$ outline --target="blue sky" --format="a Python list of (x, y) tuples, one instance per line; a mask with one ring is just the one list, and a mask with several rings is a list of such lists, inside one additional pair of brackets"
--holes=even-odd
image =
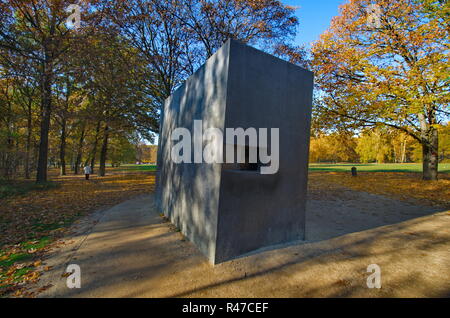
[(297, 44), (302, 44), (308, 47), (310, 43), (318, 39), (319, 36), (329, 27), (332, 17), (338, 15), (338, 6), (348, 1), (344, 0), (282, 0), (283, 4), (299, 7), (296, 12), (296, 14), (299, 19), (300, 25), (296, 41)]

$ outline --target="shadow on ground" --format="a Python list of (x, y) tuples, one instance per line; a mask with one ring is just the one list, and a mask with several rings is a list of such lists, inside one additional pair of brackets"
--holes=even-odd
[[(49, 264), (53, 262), (55, 269), (42, 279), (42, 283), (55, 285), (40, 295), (44, 297), (446, 297), (450, 296), (450, 213), (433, 208), (416, 206), (370, 194), (348, 191), (335, 200), (324, 200), (310, 199), (307, 208), (307, 242), (248, 256), (212, 267), (200, 252), (168, 223), (164, 222), (153, 206), (153, 196), (145, 196), (123, 203), (98, 215), (92, 223), (96, 225), (88, 231), (68, 239), (75, 242), (48, 259)], [(78, 289), (67, 289), (66, 278), (60, 277), (67, 264), (79, 264), (82, 272), (82, 287)], [(382, 289), (376, 290), (367, 288), (367, 267), (371, 264), (378, 264), (382, 270)]]

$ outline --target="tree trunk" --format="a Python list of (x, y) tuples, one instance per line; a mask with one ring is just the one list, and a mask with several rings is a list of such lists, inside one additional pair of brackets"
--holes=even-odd
[(91, 160), (90, 165), (92, 173), (93, 174), (94, 172), (95, 162), (97, 151), (98, 139), (100, 131), (101, 123), (101, 121), (98, 121), (96, 129), (95, 139), (94, 140), (94, 144), (91, 153)]
[(65, 159), (66, 139), (66, 119), (65, 116), (62, 120), (61, 124), (61, 128), (60, 147), (60, 174), (64, 176), (65, 174), (66, 176), (66, 164)]
[(82, 157), (82, 151), (85, 135), (85, 125), (83, 122), (82, 126), (81, 133), (77, 149), (77, 154), (75, 164), (75, 169), (74, 174), (78, 175)]
[(66, 76), (66, 87), (65, 104), (61, 114), (61, 127), (60, 150), (60, 174), (64, 176), (65, 174), (66, 176), (66, 163), (65, 159), (66, 149), (66, 142), (67, 114), (69, 106), (69, 100), (71, 93), (71, 84), (68, 76)]
[(422, 146), (423, 152), (423, 180), (431, 180), (433, 181), (438, 180), (438, 165), (439, 161), (438, 154), (438, 131), (435, 127), (431, 127), (426, 137), (428, 138), (423, 138)]
[(39, 183), (47, 182), (48, 147), (48, 137), (49, 133), (52, 105), (52, 63), (47, 56), (46, 60), (43, 64), (42, 81), (41, 121), (40, 130), (40, 135), (39, 154), (37, 170), (36, 182)]
[(100, 154), (100, 165), (98, 175), (101, 176), (105, 176), (106, 168), (106, 162), (107, 152), (109, 133), (109, 129), (108, 124), (106, 124), (104, 129), (104, 133), (101, 151)]
[(8, 123), (8, 130), (7, 135), (8, 133), (6, 148), (6, 156), (4, 162), (4, 166), (3, 177), (8, 180), (9, 178), (10, 180), (13, 175), (14, 169), (14, 145), (13, 136)]
[(407, 139), (405, 138), (403, 147), (402, 162), (402, 163), (406, 163), (407, 158), (406, 157), (406, 153)]
[(25, 178), (30, 180), (30, 157), (31, 145), (32, 125), (32, 111), (31, 106), (32, 108), (31, 101), (28, 105), (27, 122), (27, 127), (26, 148), (25, 157), (24, 170)]
[(90, 157), (86, 157), (86, 160), (85, 160), (83, 165), (84, 167), (89, 165)]

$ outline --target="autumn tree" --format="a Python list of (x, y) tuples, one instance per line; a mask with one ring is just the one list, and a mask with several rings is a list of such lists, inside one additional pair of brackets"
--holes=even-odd
[(357, 141), (356, 151), (360, 157), (360, 161), (364, 163), (376, 162), (380, 164), (388, 162), (395, 162), (394, 157), (394, 152), (395, 148), (392, 143), (393, 140), (392, 131), (385, 127), (379, 127), (375, 129), (367, 129), (362, 131)]
[[(80, 39), (73, 30), (67, 28), (66, 23), (70, 14), (67, 10), (72, 2), (59, 0), (46, 1), (42, 0), (1, 0), (0, 5), (0, 47), (6, 55), (14, 54), (39, 65), (38, 71), (35, 77), (40, 82), (41, 98), (40, 135), (39, 156), (37, 170), (37, 182), (45, 182), (47, 178), (48, 150), (49, 144), (48, 138), (53, 107), (52, 103), (54, 83), (58, 68), (63, 62), (67, 49), (75, 39)], [(89, 10), (94, 5), (98, 5), (96, 1), (83, 1), (79, 3), (85, 6), (86, 12), (83, 23), (88, 24), (96, 19)], [(9, 66), (13, 68), (18, 64), (13, 62)], [(5, 55), (1, 59), (6, 60)]]
[(32, 1), (2, 1), (1, 5), (0, 24), (2, 24), (2, 28), (0, 28), (0, 46), (16, 54), (24, 56), (29, 60), (36, 60), (40, 65), (39, 77), (41, 88), (41, 117), (39, 156), (37, 178), (38, 182), (46, 181), (47, 177), (48, 139), (52, 106), (52, 83), (54, 79), (54, 72), (55, 62), (61, 55), (63, 51), (62, 42), (68, 30), (62, 27), (65, 14), (61, 14), (65, 9), (62, 2), (53, 6), (46, 6), (44, 2)]
[(202, 0), (178, 0), (170, 1), (148, 0), (134, 0), (130, 1), (115, 1), (110, 3), (108, 11), (111, 19), (123, 35), (144, 57), (153, 75), (147, 86), (159, 107), (173, 91), (177, 87), (196, 70), (218, 49), (230, 38), (234, 39), (253, 45), (296, 63), (305, 61), (305, 50), (290, 44), (297, 30), (298, 21), (295, 15), (295, 8), (283, 5), (280, 1), (272, 0), (226, 0), (222, 1)]
[(0, 162), (3, 174), (8, 177), (16, 177), (21, 170), (27, 179), (36, 171), (36, 180), (44, 183), (47, 179), (47, 166), (59, 167), (62, 175), (66, 174), (66, 163), (70, 163), (75, 174), (81, 165), (100, 163), (99, 175), (104, 175), (107, 161), (129, 160), (132, 156), (131, 143), (136, 149), (139, 140), (151, 141), (158, 128), (160, 108), (166, 98), (195, 71), (229, 38), (237, 39), (299, 64), (305, 59), (305, 51), (291, 44), (298, 24), (294, 9), (274, 0), (228, 0), (220, 1), (198, 0), (181, 0), (165, 1), (149, 0), (113, 1), (83, 0), (78, 2), (81, 10), (81, 28), (71, 28), (68, 23), (70, 0), (0, 0), (0, 108), (2, 112), (0, 123)]
[(318, 90), (316, 108), (319, 121), (331, 127), (342, 126), (355, 130), (366, 127), (386, 126), (397, 129), (409, 135), (421, 144), (423, 156), (423, 179), (428, 180), (436, 180), (438, 176), (439, 146), (437, 125), (444, 122), (449, 113), (450, 62), (449, 57), (448, 16), (441, 12), (448, 12), (450, 4), (448, 1), (380, 0), (375, 1), (361, 0), (351, 0), (340, 8), (340, 16), (334, 18), (328, 31), (323, 34), (312, 50), (314, 68)]
[(283, 5), (281, 1), (267, 0), (233, 0), (215, 1), (181, 0), (175, 5), (171, 7), (172, 14), (177, 18), (184, 27), (202, 47), (207, 59), (230, 38), (266, 49), (270, 51), (276, 50), (278, 46), (284, 46), (295, 35), (298, 22), (294, 7)]
[[(96, 131), (91, 155), (94, 160), (98, 143), (100, 159), (99, 175), (104, 177), (106, 170), (106, 164), (111, 136), (138, 134), (147, 139), (152, 140), (151, 132), (157, 131), (156, 110), (152, 100), (151, 91), (148, 90), (147, 81), (152, 75), (147, 69), (145, 61), (136, 49), (132, 47), (128, 41), (105, 29), (101, 34), (98, 34), (88, 42), (84, 44), (83, 57), (80, 57), (81, 74), (84, 78), (83, 82), (87, 104), (84, 120), (95, 123)], [(80, 134), (80, 151), (82, 144), (81, 140), (84, 136)]]
[(139, 0), (133, 0), (129, 1), (112, 1), (108, 7), (108, 15), (113, 23), (121, 33), (141, 55), (145, 60), (152, 73), (147, 84), (151, 94), (155, 100), (160, 105), (170, 95), (174, 88), (189, 75), (189, 54), (186, 50), (193, 44), (189, 40), (185, 31), (178, 20), (171, 13), (171, 6), (176, 6), (177, 1)]
[(358, 162), (359, 158), (356, 152), (357, 143), (357, 139), (349, 133), (340, 131), (328, 134), (320, 133), (312, 136), (310, 144), (310, 162), (316, 163), (325, 162), (331, 162), (335, 163), (342, 162)]
[[(6, 178), (9, 178), (16, 174), (21, 163), (23, 163), (25, 178), (29, 178), (31, 168), (30, 163), (32, 137), (33, 115), (36, 111), (36, 101), (38, 97), (38, 90), (33, 79), (0, 66), (0, 111), (1, 115), (0, 124), (0, 165), (1, 175)], [(20, 143), (26, 143), (25, 150), (20, 147)]]
[(17, 158), (16, 154), (13, 150), (16, 143), (17, 143), (18, 115), (17, 111), (14, 106), (14, 96), (15, 98), (17, 88), (14, 84), (14, 80), (10, 78), (0, 80), (0, 111), (2, 115), (0, 118), (0, 137), (3, 142), (0, 146), (0, 168), (1, 176), (8, 179), (12, 176), (17, 166)]

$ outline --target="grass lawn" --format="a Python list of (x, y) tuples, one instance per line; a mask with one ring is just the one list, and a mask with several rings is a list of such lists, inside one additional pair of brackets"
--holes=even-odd
[[(346, 172), (350, 171), (352, 167), (357, 167), (358, 171), (365, 172), (413, 172), (418, 173), (422, 172), (422, 164), (310, 164), (309, 170), (315, 172), (315, 171), (332, 172)], [(444, 173), (450, 173), (450, 162), (445, 164), (439, 164), (439, 172)]]
[[(422, 172), (422, 164), (417, 164), (413, 163), (411, 164), (310, 164), (309, 169), (312, 172), (349, 172), (352, 167), (357, 167), (359, 172), (413, 172), (418, 173)], [(158, 166), (152, 165), (141, 165), (127, 164), (115, 169), (118, 171), (156, 171)], [(450, 162), (445, 164), (440, 164), (439, 169), (440, 173), (450, 173)]]
[(114, 169), (117, 171), (155, 171), (157, 170), (157, 166), (155, 165), (142, 165), (130, 164), (126, 164), (124, 165), (119, 166), (121, 167)]

